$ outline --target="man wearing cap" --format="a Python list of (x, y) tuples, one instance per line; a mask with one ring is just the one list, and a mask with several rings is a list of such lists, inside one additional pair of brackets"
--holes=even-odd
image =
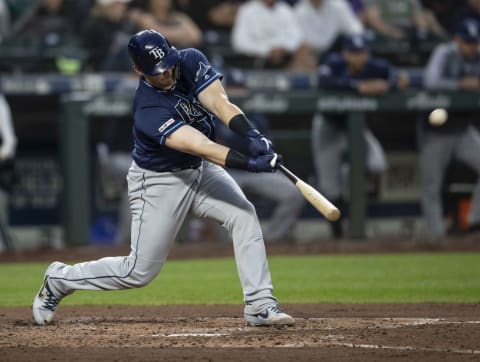
[[(461, 161), (472, 168), (479, 175), (480, 173), (480, 133), (473, 123), (476, 116), (475, 112), (450, 112), (448, 121), (441, 125), (430, 125), (424, 117), (418, 121), (418, 138), (420, 154), (421, 186), (421, 202), (428, 235), (436, 239), (444, 237), (446, 233), (446, 228), (443, 221), (443, 214), (441, 196), (442, 183), (447, 167), (453, 158)], [(478, 22), (472, 19), (467, 19), (458, 24), (453, 41), (438, 45), (434, 50), (424, 72), (424, 84), (427, 89), (434, 90), (463, 91), (480, 91), (480, 28)], [(478, 230), (480, 223), (480, 181), (477, 181), (474, 191), (472, 205), (469, 215), (470, 230)]]
[[(408, 87), (408, 80), (404, 75), (399, 76), (391, 66), (384, 60), (371, 57), (367, 40), (363, 35), (353, 35), (343, 39), (341, 54), (334, 53), (330, 54), (319, 68), (318, 74), (319, 86), (324, 89), (339, 91), (348, 91), (368, 96), (383, 95), (391, 89)], [(341, 170), (343, 155), (347, 148), (346, 125), (346, 114), (322, 114), (318, 113), (314, 115), (312, 126), (312, 147), (314, 164), (318, 180), (318, 186), (325, 196), (341, 207), (343, 203)], [(364, 136), (367, 148), (367, 169), (372, 175), (377, 176), (386, 170), (387, 164), (384, 152), (381, 145), (370, 130), (366, 128), (364, 132)], [(331, 224), (333, 236), (338, 239), (343, 236), (341, 224), (341, 220)]]

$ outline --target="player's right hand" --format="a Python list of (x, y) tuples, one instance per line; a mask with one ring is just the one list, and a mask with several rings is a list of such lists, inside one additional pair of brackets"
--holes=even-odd
[(255, 156), (273, 154), (273, 149), (271, 140), (270, 140), (256, 129), (252, 129), (246, 134), (250, 142), (248, 147), (250, 155)]
[(255, 157), (249, 158), (248, 163), (248, 171), (253, 172), (275, 172), (277, 168), (282, 162), (282, 155), (275, 153), (269, 153), (271, 154), (262, 155)]

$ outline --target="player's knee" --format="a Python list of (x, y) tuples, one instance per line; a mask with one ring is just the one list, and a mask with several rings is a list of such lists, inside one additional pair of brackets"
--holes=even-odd
[(247, 199), (239, 214), (240, 215), (247, 218), (254, 217), (256, 217), (256, 211), (254, 205), (249, 201)]
[(386, 171), (388, 166), (386, 160), (382, 157), (379, 157), (368, 160), (367, 168), (372, 174), (376, 174), (379, 175), (385, 172)]
[(246, 200), (235, 212), (231, 214), (225, 224), (229, 228), (235, 227), (237, 226), (242, 228), (245, 225), (250, 224), (257, 218), (255, 208), (253, 204), (250, 201)]
[(133, 269), (128, 278), (128, 282), (131, 288), (138, 288), (143, 287), (149, 284), (156, 276), (159, 273), (161, 266), (159, 263), (153, 263), (149, 266), (138, 265)]

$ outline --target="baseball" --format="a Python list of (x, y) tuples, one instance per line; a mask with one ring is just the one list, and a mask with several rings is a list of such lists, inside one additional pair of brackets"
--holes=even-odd
[(447, 121), (448, 115), (447, 111), (443, 108), (435, 108), (430, 114), (428, 119), (430, 124), (433, 126), (440, 126), (444, 124)]

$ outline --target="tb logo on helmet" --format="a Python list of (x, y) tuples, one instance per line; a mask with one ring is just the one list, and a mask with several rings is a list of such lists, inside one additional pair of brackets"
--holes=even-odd
[(149, 54), (153, 55), (155, 59), (162, 59), (165, 55), (165, 54), (164, 50), (158, 47), (156, 47), (154, 48), (148, 52)]

